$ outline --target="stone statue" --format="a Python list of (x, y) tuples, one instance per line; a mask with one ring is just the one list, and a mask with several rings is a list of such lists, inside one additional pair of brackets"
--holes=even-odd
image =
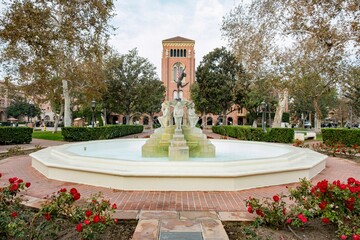
[(168, 104), (164, 102), (161, 105), (161, 110), (163, 114), (162, 116), (158, 118), (162, 128), (167, 128), (165, 127), (169, 126), (169, 121), (170, 115), (169, 104)]
[[(187, 84), (188, 86), (188, 83), (182, 84), (182, 81), (185, 76), (186, 78), (186, 74), (185, 72), (186, 66), (179, 75), (175, 82), (177, 83), (177, 91), (178, 99), (176, 99), (180, 101), (181, 100), (180, 97), (180, 89), (186, 86)], [(179, 69), (179, 66), (178, 67)]]
[(195, 126), (198, 121), (198, 116), (195, 112), (194, 105), (195, 104), (191, 102), (188, 106), (188, 117), (190, 128), (196, 127)]
[(176, 130), (181, 130), (182, 119), (184, 114), (183, 106), (182, 106), (180, 101), (178, 102), (177, 102), (174, 108), (174, 115)]

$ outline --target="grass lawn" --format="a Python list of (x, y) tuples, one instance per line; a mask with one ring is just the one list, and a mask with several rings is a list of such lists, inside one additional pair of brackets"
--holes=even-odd
[(65, 139), (59, 130), (57, 133), (54, 133), (50, 131), (34, 131), (32, 135), (33, 138), (42, 139), (50, 140), (61, 141)]

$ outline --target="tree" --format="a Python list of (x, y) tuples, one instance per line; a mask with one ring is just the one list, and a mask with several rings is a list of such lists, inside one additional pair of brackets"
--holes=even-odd
[(79, 95), (75, 92), (80, 91), (91, 100), (103, 86), (101, 72), (103, 57), (107, 50), (108, 31), (109, 27), (108, 22), (112, 14), (113, 4), (111, 0), (103, 0), (83, 1), (79, 0), (69, 1), (51, 0), (47, 1), (15, 0), (9, 4), (0, 20), (1, 57), (7, 66), (7, 71), (12, 81), (17, 83), (23, 93), (27, 95), (40, 96), (38, 100), (44, 102), (48, 101), (54, 109), (61, 104), (60, 113), (65, 112), (65, 126), (71, 125), (70, 110), (71, 99)]
[[(342, 61), (350, 56), (349, 54), (359, 53), (359, 12), (357, 1), (353, 0), (319, 1), (311, 1), (301, 0), (297, 1), (285, 0), (275, 1), (266, 0), (262, 1), (255, 1), (248, 7), (237, 6), (224, 20), (223, 30), (230, 42), (232, 47), (236, 49), (242, 60), (247, 63), (245, 70), (250, 73), (261, 74), (267, 69), (276, 68), (282, 82), (278, 86), (287, 86), (287, 82), (311, 76), (315, 88), (311, 97), (314, 108), (317, 114), (319, 127), (322, 115), (318, 105), (319, 99), (340, 80), (337, 75)], [(271, 49), (277, 49), (278, 54)], [(289, 43), (284, 45), (286, 39)], [(297, 63), (293, 65), (294, 58)], [(288, 58), (289, 53), (292, 58)], [(296, 70), (301, 67), (301, 71)]]
[(36, 116), (39, 116), (41, 112), (40, 108), (32, 103), (29, 103), (24, 100), (26, 99), (22, 99), (12, 103), (9, 107), (6, 108), (6, 113), (8, 116), (12, 116), (16, 118), (17, 118), (20, 116), (27, 116), (29, 122), (29, 118), (32, 118)]
[(205, 112), (206, 113), (221, 114), (225, 115), (225, 120), (229, 109), (233, 106), (235, 98), (235, 89), (236, 83), (243, 72), (241, 64), (239, 64), (234, 55), (223, 47), (221, 48), (217, 48), (203, 57), (203, 59), (197, 69), (196, 74), (196, 81), (194, 85), (191, 89), (191, 95), (197, 109), (197, 111)]
[(161, 107), (161, 103), (164, 101), (165, 95), (165, 87), (162, 83), (162, 82), (157, 79), (144, 79), (138, 86), (136, 103), (135, 110), (136, 111), (142, 113), (147, 113), (150, 117), (150, 121), (149, 123), (151, 127), (154, 121), (154, 117), (155, 113), (160, 112)]
[[(163, 93), (159, 84), (157, 84), (153, 81), (159, 81), (155, 71), (155, 66), (152, 64), (145, 58), (139, 56), (137, 49), (132, 49), (125, 55), (113, 54), (107, 59), (106, 68), (106, 79), (107, 91), (103, 92), (103, 97), (106, 108), (113, 112), (121, 113), (125, 115), (126, 119), (126, 124), (130, 124), (130, 116), (139, 110), (151, 113), (158, 106), (160, 109), (160, 105), (163, 98)], [(156, 87), (155, 91), (149, 90), (151, 85), (152, 86)], [(152, 101), (148, 103), (144, 103), (147, 98)], [(149, 106), (153, 104), (159, 104), (156, 106)], [(149, 91), (146, 93), (143, 91)]]
[(354, 113), (360, 116), (360, 66), (349, 66), (346, 71), (344, 77), (344, 79), (342, 87), (344, 96), (348, 99)]

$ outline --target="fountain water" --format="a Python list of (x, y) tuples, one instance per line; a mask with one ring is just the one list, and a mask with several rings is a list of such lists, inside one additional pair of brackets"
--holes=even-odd
[[(82, 142), (47, 148), (31, 154), (32, 160), (32, 166), (48, 178), (125, 190), (170, 190), (174, 191), (197, 190), (237, 190), (296, 182), (301, 178), (312, 178), (324, 169), (326, 156), (310, 150), (298, 148), (283, 144), (279, 144), (230, 140), (208, 140), (201, 130), (195, 127), (198, 117), (194, 112), (194, 105), (191, 101), (181, 100), (182, 101), (163, 102), (162, 107), (162, 116), (158, 118), (162, 126), (148, 139), (123, 139)], [(171, 108), (173, 108), (173, 113), (175, 125), (172, 120)]]

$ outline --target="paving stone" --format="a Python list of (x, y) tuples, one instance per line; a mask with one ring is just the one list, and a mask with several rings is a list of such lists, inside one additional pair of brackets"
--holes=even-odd
[(201, 226), (199, 222), (192, 220), (187, 220), (169, 219), (162, 219), (164, 220), (160, 220), (160, 231), (163, 232), (201, 232)]
[(159, 221), (157, 220), (140, 220), (135, 230), (132, 240), (157, 240), (159, 235)]
[(218, 240), (229, 240), (229, 239), (223, 226), (220, 220), (216, 220), (211, 219), (207, 220), (202, 220), (201, 223), (202, 228), (203, 232), (203, 236), (205, 240), (215, 239)]
[(114, 214), (113, 212), (111, 215), (111, 218), (124, 219), (138, 219), (139, 211), (135, 210), (125, 210), (127, 211), (120, 210), (116, 210)]
[(23, 202), (24, 205), (32, 208), (40, 209), (42, 206), (43, 205), (49, 201), (45, 199), (40, 199), (35, 197), (27, 196), (26, 196)]
[(140, 219), (177, 219), (178, 217), (179, 216), (177, 211), (140, 211), (139, 218)]
[(203, 240), (202, 233), (200, 232), (162, 232), (161, 231), (159, 240), (176, 240), (174, 239), (183, 240)]
[(221, 221), (254, 221), (255, 219), (255, 215), (247, 212), (219, 212), (218, 214)]
[(214, 211), (184, 211), (180, 212), (180, 219), (218, 219), (217, 213)]

